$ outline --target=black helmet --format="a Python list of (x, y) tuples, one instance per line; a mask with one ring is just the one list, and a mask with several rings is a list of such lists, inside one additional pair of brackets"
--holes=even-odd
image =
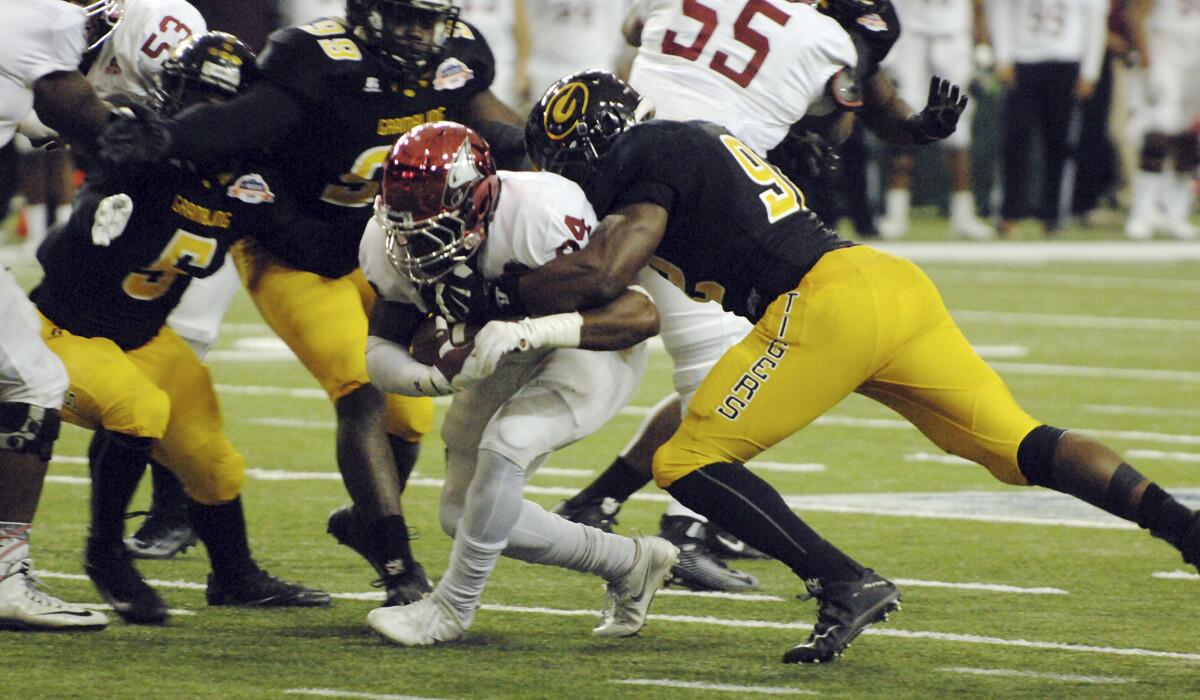
[(257, 77), (255, 54), (236, 37), (227, 33), (214, 31), (189, 37), (175, 47), (163, 65), (161, 73), (156, 79), (161, 112), (168, 116), (189, 105), (204, 101), (224, 101), (235, 96)]
[(449, 0), (346, 0), (346, 17), (355, 34), (384, 65), (408, 80), (415, 80), (426, 70), (440, 59), (445, 50), (445, 44), (453, 33), (460, 10)]
[(584, 70), (561, 78), (551, 86), (532, 109), (525, 128), (525, 145), (531, 161), (544, 170), (560, 174), (584, 187), (598, 169), (598, 161), (606, 155), (616, 137), (631, 126), (652, 116), (653, 108), (650, 102), (613, 74), (602, 70)]

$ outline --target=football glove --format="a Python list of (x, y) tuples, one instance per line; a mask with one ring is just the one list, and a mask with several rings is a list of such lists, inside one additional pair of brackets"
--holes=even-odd
[(482, 274), (465, 263), (454, 266), (451, 272), (432, 286), (431, 301), (439, 314), (451, 322), (483, 323), (497, 316), (521, 316), (526, 314), (517, 292), (518, 275), (506, 274), (494, 282), (485, 279)]
[(926, 144), (944, 139), (954, 133), (958, 121), (968, 102), (968, 98), (957, 85), (936, 75), (931, 78), (928, 102), (923, 110), (909, 118), (915, 144)]
[(775, 165), (787, 176), (800, 184), (802, 190), (823, 178), (835, 176), (841, 169), (841, 160), (836, 148), (815, 131), (807, 130), (792, 130), (779, 145), (768, 154), (768, 161)]
[(118, 172), (123, 169), (162, 160), (170, 151), (172, 139), (165, 122), (152, 111), (146, 108), (136, 109), (123, 107), (116, 110), (97, 138), (95, 148), (95, 155), (99, 165), (110, 172)]

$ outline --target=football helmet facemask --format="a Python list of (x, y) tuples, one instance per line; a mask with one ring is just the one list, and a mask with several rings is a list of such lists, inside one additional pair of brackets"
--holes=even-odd
[(630, 127), (653, 116), (653, 103), (611, 73), (601, 70), (585, 70), (568, 75), (552, 84), (531, 110), (525, 129), (525, 144), (530, 160), (541, 169), (563, 175), (585, 188), (599, 168), (599, 161), (608, 153), (615, 138)]
[(155, 79), (159, 111), (165, 116), (169, 116), (188, 106), (201, 102), (224, 101), (235, 96), (257, 77), (254, 53), (234, 35), (214, 31), (189, 37), (175, 47), (163, 65), (161, 72)]
[(92, 51), (105, 42), (109, 37), (123, 18), (125, 7), (125, 0), (78, 0), (72, 4), (80, 5), (87, 15), (86, 32), (87, 51)]
[(354, 33), (381, 62), (386, 67), (398, 73), (407, 80), (415, 80), (429, 67), (438, 62), (445, 50), (446, 42), (452, 34), (460, 11), (450, 0), (346, 0), (346, 18), (354, 28)]
[(374, 217), (386, 234), (386, 253), (389, 261), (402, 276), (418, 285), (430, 285), (442, 278), (454, 267), (469, 260), (483, 244), (498, 201), (500, 185), (490, 147), (485, 140), (470, 128), (451, 122), (435, 122), (413, 128), (396, 142), (385, 164), (380, 195), (376, 197)]

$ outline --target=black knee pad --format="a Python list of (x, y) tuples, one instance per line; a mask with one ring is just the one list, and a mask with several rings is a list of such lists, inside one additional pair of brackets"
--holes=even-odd
[(1021, 442), (1018, 448), (1017, 459), (1019, 468), (1031, 485), (1053, 488), (1055, 484), (1054, 475), (1054, 456), (1060, 438), (1067, 431), (1046, 425), (1041, 425), (1029, 432)]
[(1168, 135), (1158, 132), (1153, 132), (1145, 134), (1139, 160), (1139, 168), (1144, 171), (1155, 172), (1161, 171), (1168, 155), (1170, 150), (1171, 139)]
[(9, 402), (0, 404), (0, 451), (8, 451), (37, 454), (42, 460), (49, 460), (52, 455), (53, 445), (59, 434), (61, 423), (59, 411), (24, 403)]

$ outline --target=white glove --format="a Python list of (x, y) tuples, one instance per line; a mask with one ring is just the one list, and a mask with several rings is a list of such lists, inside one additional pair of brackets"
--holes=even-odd
[(92, 241), (94, 245), (106, 247), (122, 234), (133, 212), (133, 203), (130, 197), (122, 192), (103, 198), (99, 203), (93, 218), (93, 224), (91, 230)]
[(583, 320), (578, 311), (535, 318), (528, 318), (517, 321), (489, 321), (474, 338), (474, 349), (467, 361), (478, 360), (477, 371), (486, 376), (492, 374), (505, 354), (550, 347), (579, 347)]
[(485, 324), (474, 339), (474, 349), (463, 366), (462, 374), (472, 373), (481, 378), (491, 375), (506, 353), (531, 349), (529, 339), (519, 322), (494, 320)]

